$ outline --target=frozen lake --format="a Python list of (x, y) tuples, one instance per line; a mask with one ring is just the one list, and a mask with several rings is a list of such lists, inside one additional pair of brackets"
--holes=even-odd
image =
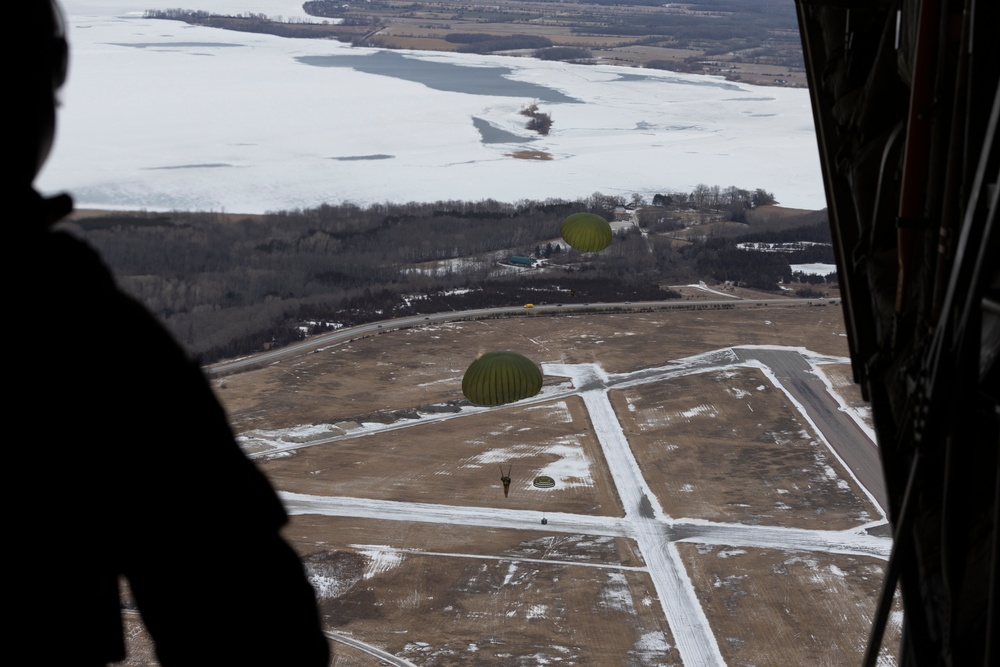
[(509, 67), (493, 66), (470, 66), (461, 62), (441, 62), (412, 57), (412, 52), (382, 50), (362, 55), (345, 54), (322, 56), (304, 56), (297, 59), (303, 64), (321, 67), (344, 67), (368, 74), (391, 77), (399, 80), (419, 83), (433, 90), (491, 97), (512, 97), (556, 104), (583, 102), (546, 85), (512, 79), (513, 70)]
[[(709, 77), (599, 65), (583, 66), (510, 57), (362, 49), (331, 41), (289, 39), (191, 26), (178, 22), (142, 18), (142, 10), (175, 6), (173, 1), (68, 0), (65, 4), (72, 57), (55, 150), (38, 183), (45, 192), (68, 190), (82, 207), (162, 210), (177, 209), (258, 212), (346, 201), (366, 204), (384, 201), (575, 198), (598, 192), (626, 195), (690, 190), (698, 184), (770, 189), (785, 206), (822, 209), (825, 202), (807, 91), (751, 86)], [(234, 13), (249, 11), (289, 17), (302, 14), (299, 4), (286, 0), (200, 1), (190, 8)], [(523, 128), (527, 119), (517, 112), (534, 102), (555, 121), (550, 134), (544, 137)], [(549, 154), (550, 160), (519, 160), (510, 155), (524, 148)]]

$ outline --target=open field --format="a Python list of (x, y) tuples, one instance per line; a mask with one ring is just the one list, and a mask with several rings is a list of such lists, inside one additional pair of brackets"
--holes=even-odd
[(324, 349), (277, 366), (223, 379), (227, 388), (218, 392), (237, 430), (288, 428), (300, 424), (335, 423), (373, 414), (462, 399), (460, 381), (465, 369), (480, 352), (498, 349), (514, 349), (540, 363), (599, 363), (606, 372), (628, 372), (731, 345), (773, 344), (804, 347), (818, 353), (847, 356), (847, 346), (840, 308), (834, 305), (791, 306), (759, 309), (681, 311), (666, 313), (620, 313), (592, 315), (532, 316), (490, 321), (459, 322), (392, 331)]
[[(669, 515), (754, 525), (765, 524), (804, 528), (846, 529), (874, 520), (878, 516), (854, 483), (828, 471), (829, 451), (802, 425), (796, 410), (756, 368), (729, 369), (649, 384), (612, 394), (612, 401), (647, 480)], [(692, 404), (694, 396), (703, 402)]]
[[(731, 665), (764, 665), (771, 664), (835, 666), (860, 664), (867, 637), (866, 633), (826, 632), (821, 619), (828, 623), (858, 623), (872, 606), (871, 597), (884, 576), (884, 561), (875, 558), (859, 556), (832, 556), (828, 554), (769, 549), (746, 549), (684, 544), (678, 546), (706, 612), (711, 617), (725, 661)], [(898, 643), (899, 613), (893, 617), (892, 641)], [(891, 663), (891, 656), (883, 654), (884, 663)]]
[[(846, 347), (839, 307), (790, 305), (773, 308), (525, 317), (418, 327), (351, 341), (263, 369), (214, 381), (246, 448), (281, 492), (294, 518), (285, 533), (302, 556), (318, 592), (325, 627), (419, 665), (688, 665), (851, 664), (859, 661), (890, 544), (866, 531), (883, 523), (880, 512), (770, 376), (728, 349), (736, 344), (778, 346), (774, 354), (803, 355), (817, 374), (831, 368), (831, 382), (849, 406), (859, 403), (846, 379)], [(543, 365), (547, 380), (539, 397), (498, 409), (471, 408), (461, 400), (460, 376), (479, 350), (515, 348)], [(337, 644), (335, 666), (384, 664), (380, 658)], [(503, 497), (498, 466), (513, 466), (510, 496)], [(554, 489), (535, 489), (530, 482), (539, 473), (557, 478)]]
[(617, 664), (630, 651), (643, 650), (632, 646), (636, 628), (669, 644), (669, 628), (650, 600), (651, 585), (633, 546), (621, 538), (575, 534), (555, 537), (547, 532), (443, 526), (430, 532), (419, 525), (372, 521), (360, 527), (347, 518), (298, 516), (288, 536), (296, 541), (313, 539), (316, 534), (334, 535), (353, 547), (332, 559), (322, 549), (304, 558), (311, 576), (336, 582), (342, 594), (323, 597), (320, 607), (326, 623), (420, 664), (456, 664), (463, 657), (485, 665), (542, 664), (543, 656), (569, 664)]
[[(623, 514), (598, 443), (586, 425), (588, 416), (578, 396), (509, 410), (499, 414), (493, 410), (458, 419), (415, 425), (409, 428), (376, 433), (364, 438), (347, 438), (331, 448), (306, 448), (292, 457), (274, 459), (265, 465), (268, 475), (279, 488), (297, 493), (362, 497), (407, 502), (439, 502), (461, 506), (495, 507), (501, 466), (514, 465), (516, 477), (503, 507), (512, 509), (556, 511), (617, 516)], [(534, 488), (530, 482), (538, 473), (560, 477), (562, 492), (557, 494)], [(483, 479), (493, 480), (490, 489), (484, 489)], [(541, 471), (528, 477), (528, 471)]]
[[(440, 51), (455, 51), (464, 45), (459, 37), (470, 34), (499, 39), (531, 36), (549, 39), (553, 46), (588, 49), (594, 62), (639, 67), (652, 66), (680, 71), (716, 75), (753, 84), (805, 87), (806, 83), (797, 28), (790, 8), (766, 8), (769, 17), (759, 10), (747, 13), (743, 7), (718, 5), (711, 15), (680, 3), (649, 5), (532, 2), (528, 0), (502, 0), (490, 6), (471, 5), (461, 0), (433, 0), (418, 4), (388, 1), (368, 2), (347, 14), (371, 20), (377, 25), (364, 37), (363, 44), (386, 48)], [(356, 38), (357, 27), (326, 26), (330, 32), (344, 31), (344, 37)], [(531, 55), (535, 49), (510, 47), (504, 52), (513, 55)]]

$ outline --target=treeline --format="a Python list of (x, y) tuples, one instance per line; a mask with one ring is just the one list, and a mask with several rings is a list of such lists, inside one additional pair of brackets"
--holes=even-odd
[(676, 192), (653, 195), (652, 204), (657, 207), (684, 206), (700, 211), (728, 212), (728, 220), (745, 223), (747, 211), (760, 207), (778, 203), (773, 193), (759, 187), (753, 191), (733, 186), (723, 188), (717, 185), (698, 184), (691, 192)]
[[(259, 344), (292, 340), (302, 319), (324, 319), (349, 324), (390, 316), (379, 300), (387, 290), (393, 303), (403, 303), (402, 294), (448, 290), (488, 278), (496, 269), (496, 252), (505, 257), (507, 249), (520, 247), (525, 255), (536, 245), (558, 237), (560, 219), (581, 209), (582, 203), (559, 201), (515, 204), (455, 201), (430, 204), (377, 205), (363, 208), (348, 204), (257, 216), (224, 216), (212, 213), (116, 214), (78, 220), (69, 225), (99, 250), (118, 278), (120, 284), (162, 318), (186, 346), (205, 361), (261, 349)], [(419, 268), (422, 263), (468, 257), (453, 271), (434, 272)]]
[[(816, 224), (804, 226), (797, 226), (793, 229), (772, 229), (764, 231), (754, 231), (741, 236), (740, 243), (783, 244), (804, 243), (825, 244), (828, 248), (832, 247), (832, 237), (829, 225), (821, 224), (826, 222), (825, 212), (817, 212), (801, 216), (807, 219), (814, 218)], [(827, 261), (808, 259), (807, 261)], [(832, 262), (832, 254), (828, 260)]]
[(303, 23), (276, 21), (269, 18), (265, 14), (248, 12), (236, 15), (223, 15), (211, 13), (201, 10), (166, 9), (168, 10), (146, 10), (143, 15), (147, 18), (185, 21), (190, 24), (249, 33), (266, 34), (289, 38), (335, 39), (344, 42), (352, 42), (359, 39), (371, 31), (377, 23), (376, 19), (360, 15), (347, 17), (338, 23)]
[(542, 60), (559, 61), (576, 63), (581, 64), (589, 64), (593, 59), (593, 54), (589, 49), (577, 47), (570, 47), (560, 46), (538, 49), (533, 53), (533, 57)]
[[(824, 217), (816, 224), (763, 232), (751, 232), (725, 238), (711, 238), (700, 244), (684, 251), (695, 260), (698, 270), (720, 282), (730, 281), (738, 285), (763, 290), (774, 291), (779, 289), (779, 283), (788, 284), (796, 281), (818, 284), (830, 279), (835, 280), (836, 275), (811, 277), (800, 272), (794, 276), (791, 268), (792, 264), (826, 263), (833, 264), (835, 260), (832, 247), (829, 225)], [(775, 249), (750, 250), (741, 246), (758, 245), (762, 247), (782, 245), (801, 244), (800, 248), (789, 252)], [(813, 296), (812, 291), (801, 296)]]
[[(734, 268), (767, 253), (741, 251), (724, 244), (696, 243), (679, 250), (670, 234), (644, 234), (634, 225), (617, 231), (611, 246), (601, 253), (583, 254), (564, 246), (549, 255), (544, 269), (518, 269), (505, 262), (513, 255), (530, 256), (558, 240), (560, 223), (568, 214), (585, 211), (611, 218), (622, 197), (596, 193), (587, 199), (508, 203), (495, 201), (386, 204), (361, 207), (349, 203), (255, 216), (225, 215), (213, 213), (118, 213), (75, 219), (66, 226), (96, 247), (117, 276), (120, 284), (164, 320), (189, 351), (206, 362), (254, 352), (301, 338), (304, 332), (329, 324), (352, 325), (403, 315), (525, 303), (564, 303), (662, 299), (674, 296), (662, 286), (706, 279), (734, 279), (754, 285), (787, 277), (788, 256), (772, 253), (752, 266), (761, 279), (717, 271), (720, 261)], [(777, 223), (760, 218), (745, 226), (747, 233), (791, 224), (786, 218)], [(655, 209), (680, 216), (685, 203)], [(787, 233), (792, 238), (806, 239), (808, 234)]]

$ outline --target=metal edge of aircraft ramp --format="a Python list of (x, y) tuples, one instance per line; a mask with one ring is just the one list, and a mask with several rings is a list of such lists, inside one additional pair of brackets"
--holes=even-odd
[(895, 591), (900, 590), (904, 615), (901, 663), (905, 667), (929, 665), (1000, 665), (998, 516), (1000, 512), (1000, 242), (997, 231), (1000, 100), (999, 3), (980, 0), (795, 0), (797, 9), (855, 377), (872, 406), (894, 538), (882, 596), (873, 625), (864, 664), (874, 665)]

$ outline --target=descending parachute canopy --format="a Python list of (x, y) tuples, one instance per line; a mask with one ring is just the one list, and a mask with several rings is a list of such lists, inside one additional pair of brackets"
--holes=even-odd
[(473, 404), (490, 406), (506, 404), (536, 395), (541, 390), (542, 376), (540, 369), (531, 360), (517, 353), (506, 351), (486, 353), (475, 360), (466, 371), (462, 384), (463, 393)]
[(542, 475), (535, 478), (533, 482), (533, 485), (538, 488), (551, 488), (555, 486), (555, 482), (553, 478), (549, 476)]
[(596, 252), (604, 249), (611, 243), (612, 237), (611, 227), (607, 220), (600, 216), (588, 213), (576, 213), (565, 218), (561, 226), (561, 236), (571, 247), (584, 252)]

